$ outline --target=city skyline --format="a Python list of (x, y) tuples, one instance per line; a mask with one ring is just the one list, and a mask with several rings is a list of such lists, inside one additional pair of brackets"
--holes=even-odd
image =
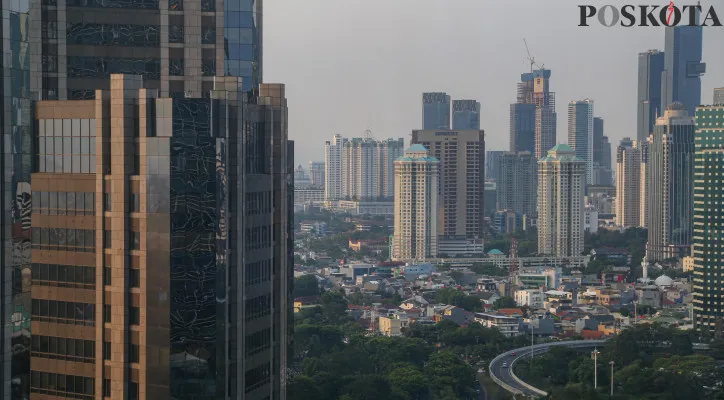
[[(638, 54), (651, 49), (665, 50), (664, 30), (660, 28), (606, 28), (599, 26), (577, 27), (577, 5), (572, 1), (550, 4), (526, 0), (512, 4), (463, 1), (452, 4), (415, 3), (416, 15), (402, 14), (414, 3), (404, 0), (389, 5), (387, 15), (372, 17), (376, 3), (335, 4), (329, 1), (318, 0), (325, 13), (314, 13), (304, 5), (283, 0), (265, 5), (266, 28), (265, 33), (265, 80), (289, 82), (287, 90), (298, 106), (290, 109), (290, 120), (296, 123), (290, 139), (305, 139), (297, 148), (296, 160), (304, 166), (308, 161), (324, 159), (319, 144), (335, 133), (350, 137), (359, 136), (368, 128), (376, 138), (404, 136), (421, 123), (420, 97), (423, 92), (443, 91), (458, 99), (471, 98), (481, 102), (481, 129), (486, 131), (487, 149), (508, 151), (509, 109), (517, 96), (512, 86), (530, 68), (522, 38), (526, 37), (535, 60), (554, 71), (553, 89), (562, 105), (571, 100), (589, 97), (597, 103), (596, 114), (605, 119), (610, 143), (617, 143), (625, 136), (636, 136)], [(715, 42), (724, 40), (724, 28), (704, 29), (703, 60), (710, 68), (702, 78), (702, 103), (710, 104), (712, 89), (724, 85), (724, 70), (714, 66), (724, 64), (724, 54), (715, 52)], [(302, 35), (289, 36), (283, 26), (300, 15), (310, 18), (313, 26)], [(302, 58), (302, 43), (315, 42), (314, 62)], [(353, 94), (348, 101), (329, 104), (324, 100), (336, 97), (340, 87)], [(570, 17), (571, 23), (547, 27), (545, 20)], [(459, 47), (443, 45), (464, 40), (466, 49), (477, 49), (460, 56)], [(566, 126), (559, 124), (556, 142), (565, 142)], [(368, 18), (374, 18), (376, 29), (371, 32), (362, 26)], [(382, 41), (393, 29), (401, 30), (400, 37)], [(398, 20), (402, 15), (410, 22), (401, 28)], [(333, 37), (325, 37), (328, 31), (338, 28), (339, 33)], [(429, 57), (429, 46), (435, 47), (438, 57)], [(364, 79), (351, 79), (359, 71), (364, 71)], [(581, 59), (585, 59), (589, 68), (578, 68)], [(495, 35), (500, 29), (515, 35)], [(325, 112), (313, 108), (323, 102)], [(411, 46), (404, 43), (428, 43), (424, 46)], [(513, 12), (520, 18), (503, 18)], [(495, 54), (495, 64), (490, 62), (490, 54)], [(352, 56), (370, 53), (372, 57)], [(557, 113), (565, 112), (559, 104)], [(707, 8), (711, 1), (703, 1)]]

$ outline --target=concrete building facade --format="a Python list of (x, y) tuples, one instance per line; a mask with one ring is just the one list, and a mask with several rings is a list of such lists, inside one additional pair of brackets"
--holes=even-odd
[(593, 100), (587, 99), (583, 100), (570, 102), (568, 106), (568, 143), (575, 152), (577, 157), (583, 161), (585, 165), (586, 184), (591, 185), (594, 183), (593, 178), (593, 135), (594, 131)]
[(343, 151), (345, 139), (339, 134), (335, 134), (331, 141), (325, 141), (325, 200), (330, 201), (334, 201), (343, 198), (342, 178), (343, 170)]
[(617, 149), (616, 164), (616, 197), (615, 199), (616, 225), (623, 228), (638, 227), (641, 221), (640, 211), (641, 165), (641, 152), (636, 144), (632, 142), (629, 138), (624, 138), (621, 142)]
[(532, 216), (536, 215), (537, 177), (537, 162), (532, 153), (526, 151), (517, 153), (507, 152), (502, 154), (499, 160), (499, 164), (497, 168), (499, 175), (496, 180), (497, 188), (497, 210), (510, 210), (523, 216), (524, 215)]

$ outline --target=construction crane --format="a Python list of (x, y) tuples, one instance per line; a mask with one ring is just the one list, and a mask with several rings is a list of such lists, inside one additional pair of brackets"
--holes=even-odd
[(531, 55), (527, 42), (527, 41), (524, 37), (523, 39), (527, 54), (527, 60), (529, 61), (530, 65), (530, 70), (532, 74), (534, 70), (534, 66), (538, 68), (539, 69), (543, 69), (543, 65), (539, 65), (535, 62), (535, 58)]
[(515, 292), (514, 287), (514, 283), (517, 279), (518, 270), (517, 249), (517, 241), (514, 236), (511, 240), (511, 244), (509, 254), (510, 265), (509, 266), (509, 296), (514, 298)]

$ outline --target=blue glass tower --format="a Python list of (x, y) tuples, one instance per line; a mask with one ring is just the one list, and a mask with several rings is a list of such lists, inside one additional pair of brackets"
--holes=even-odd
[(443, 92), (431, 92), (422, 94), (422, 109), (423, 129), (427, 130), (430, 129), (450, 129), (450, 96)]
[(678, 102), (684, 105), (689, 115), (695, 115), (695, 109), (701, 102), (701, 77), (706, 71), (706, 64), (702, 62), (702, 52), (703, 28), (699, 26), (678, 26), (665, 29), (665, 49), (664, 70), (662, 74), (661, 106), (660, 110), (666, 110), (668, 105)]
[(480, 103), (474, 100), (453, 100), (452, 105), (452, 129), (457, 130), (480, 130)]
[(662, 74), (664, 71), (665, 57), (665, 53), (657, 50), (651, 50), (638, 54), (638, 82), (637, 105), (637, 139), (640, 143), (645, 142), (655, 126), (657, 117), (662, 115)]

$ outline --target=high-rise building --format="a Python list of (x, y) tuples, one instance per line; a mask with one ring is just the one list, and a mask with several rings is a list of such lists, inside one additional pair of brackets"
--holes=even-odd
[(712, 332), (721, 331), (724, 315), (724, 305), (721, 301), (721, 289), (724, 285), (724, 250), (721, 246), (720, 236), (724, 228), (724, 211), (721, 192), (724, 173), (724, 148), (720, 147), (724, 139), (724, 105), (697, 107), (696, 118), (694, 194), (697, 200), (694, 206), (694, 233), (692, 250), (694, 262), (693, 285), (694, 298), (693, 303), (695, 329)]
[(537, 205), (536, 201), (537, 161), (531, 153), (526, 151), (517, 153), (507, 152), (500, 157), (498, 169), (497, 188), (497, 210), (511, 210), (518, 214), (532, 216), (536, 215), (536, 209)]
[(452, 130), (480, 130), (480, 103), (474, 100), (452, 100)]
[(262, 81), (262, 1), (253, 0), (223, 1), (206, 0), (185, 2), (181, 0), (97, 1), (80, 0), (60, 1), (30, 0), (30, 64), (39, 66), (31, 82), (34, 91), (38, 91), (43, 99), (92, 99), (96, 89), (108, 89), (108, 75), (114, 73), (143, 75), (145, 87), (158, 90), (161, 97), (200, 97), (212, 90), (214, 76), (231, 76), (242, 77), (243, 90), (247, 91), (257, 87)]
[(498, 171), (499, 161), (504, 151), (492, 150), (486, 152), (485, 161), (485, 176), (487, 180), (493, 180), (497, 179), (498, 175)]
[(538, 161), (538, 250), (540, 254), (562, 257), (570, 257), (579, 256), (583, 253), (584, 211), (584, 191), (586, 184), (584, 161), (577, 157), (575, 151), (567, 145), (559, 144), (548, 151), (548, 155)]
[(403, 138), (379, 141), (369, 138), (354, 138), (343, 143), (342, 166), (342, 198), (356, 200), (392, 199), (394, 190), (394, 161), (402, 155), (404, 150)]
[[(160, 98), (156, 89), (144, 89), (141, 76), (112, 75), (109, 91), (96, 91), (95, 100), (38, 101), (33, 114), (37, 131), (33, 181), (32, 259), (27, 278), (32, 284), (32, 327), (29, 389), (32, 397), (158, 399), (284, 398), (283, 385), (292, 319), (291, 296), (293, 269), (290, 247), (293, 241), (293, 143), (287, 139), (287, 110), (283, 84), (261, 84), (256, 97), (243, 95), (240, 78), (216, 78), (214, 90), (203, 98)], [(264, 133), (239, 141), (247, 126)]]
[(641, 152), (630, 138), (624, 138), (621, 142), (617, 149), (616, 164), (616, 197), (615, 199), (616, 225), (623, 228), (636, 227), (640, 226), (640, 204)]
[(414, 130), (412, 134), (412, 143), (422, 145), (429, 150), (430, 155), (438, 159), (440, 171), (438, 233), (441, 237), (440, 242), (440, 252), (446, 254), (452, 253), (451, 247), (455, 247), (455, 253), (482, 252), (483, 239), (485, 234), (484, 191), (485, 184), (484, 157), (485, 151), (484, 132), (480, 130), (457, 131), (447, 130)]
[(612, 181), (611, 154), (611, 145), (607, 136), (604, 135), (604, 120), (599, 117), (594, 117), (593, 122), (593, 185), (607, 186), (611, 185)]
[(325, 162), (321, 161), (309, 161), (309, 171), (310, 185), (320, 187), (325, 187)]
[(652, 131), (657, 119), (662, 113), (662, 74), (664, 70), (664, 53), (657, 50), (649, 50), (638, 55), (638, 78), (637, 101), (637, 133), (636, 140), (640, 143), (647, 141), (649, 135)]
[(575, 151), (578, 158), (582, 160), (585, 164), (586, 184), (591, 185), (594, 183), (593, 178), (593, 136), (594, 128), (593, 105), (593, 100), (588, 99), (577, 101), (571, 101), (568, 106), (568, 143)]
[(647, 197), (648, 239), (646, 251), (648, 260), (657, 261), (686, 255), (691, 245), (692, 230), (694, 163), (694, 119), (688, 113), (684, 104), (676, 102), (668, 106), (662, 117), (658, 118), (653, 134), (649, 137), (647, 171)]
[(394, 231), (391, 248), (392, 252), (391, 256), (392, 260), (424, 260), (438, 257), (438, 209), (439, 161), (434, 157), (420, 144), (414, 144), (399, 158), (394, 163), (395, 170), (394, 211)]
[(510, 105), (510, 142), (509, 147), (511, 152), (529, 151), (535, 153), (536, 112), (536, 108), (535, 104), (521, 103), (515, 103)]
[(662, 87), (661, 91), (662, 101), (661, 110), (666, 110), (668, 105), (677, 102), (683, 104), (689, 116), (693, 116), (697, 106), (701, 104), (701, 77), (706, 71), (706, 64), (702, 62), (703, 27), (699, 26), (688, 26), (665, 27), (665, 45), (664, 68), (662, 75)]
[(342, 178), (343, 152), (344, 143), (346, 140), (339, 134), (335, 134), (331, 141), (325, 141), (325, 199), (329, 201), (334, 201), (343, 198)]
[(521, 74), (521, 81), (518, 85), (517, 104), (534, 104), (535, 110), (532, 149), (529, 140), (530, 131), (528, 130), (530, 119), (530, 107), (515, 105), (511, 105), (511, 141), (510, 151), (532, 151), (537, 160), (545, 155), (547, 151), (556, 144), (557, 115), (555, 109), (555, 93), (549, 91), (551, 70), (540, 69), (527, 73)]
[(29, 29), (30, 13), (27, 1), (4, 2), (0, 7), (2, 12), (0, 52), (3, 58), (0, 64), (2, 92), (0, 96), (0, 105), (3, 115), (0, 120), (3, 148), (2, 154), (3, 170), (1, 185), (3, 211), (0, 215), (2, 233), (2, 252), (0, 282), (0, 311), (3, 324), (0, 333), (0, 375), (1, 382), (0, 399), (31, 399), (30, 389), (31, 331), (31, 289), (29, 268), (31, 264), (31, 174), (33, 170), (33, 135), (32, 100), (30, 80), (31, 71), (40, 69), (42, 65), (30, 63), (29, 50), (30, 35), (37, 33)]
[(649, 195), (648, 190), (648, 175), (647, 177), (648, 170), (647, 166), (648, 162), (648, 139), (644, 142), (638, 142), (637, 144), (641, 152), (640, 181), (640, 187), (639, 191), (640, 197), (640, 222), (639, 226), (643, 228), (648, 228), (648, 199)]
[(422, 94), (422, 128), (431, 130), (442, 129), (450, 129), (450, 113), (451, 111), (450, 96), (443, 92), (427, 92)]
[(713, 105), (719, 105), (724, 104), (724, 87), (722, 88), (715, 88), (713, 91), (714, 95), (713, 96)]

